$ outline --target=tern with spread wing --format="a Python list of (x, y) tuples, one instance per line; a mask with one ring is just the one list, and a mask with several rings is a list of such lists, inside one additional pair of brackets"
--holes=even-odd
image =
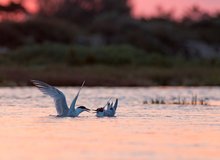
[(113, 103), (108, 102), (110, 101), (110, 99), (107, 103), (107, 109), (106, 106), (99, 108), (93, 111), (96, 111), (96, 116), (99, 117), (114, 117), (117, 109), (118, 103), (118, 99), (116, 99), (115, 103), (111, 102)]
[(91, 110), (83, 106), (78, 106), (80, 107), (75, 108), (77, 99), (78, 99), (79, 94), (85, 82), (85, 80), (83, 83), (77, 94), (73, 100), (71, 105), (70, 108), (68, 108), (65, 96), (61, 91), (54, 87), (44, 82), (37, 80), (31, 80), (32, 83), (44, 94), (49, 96), (53, 98), (58, 116), (61, 117), (76, 117), (81, 113), (85, 111), (89, 111)]

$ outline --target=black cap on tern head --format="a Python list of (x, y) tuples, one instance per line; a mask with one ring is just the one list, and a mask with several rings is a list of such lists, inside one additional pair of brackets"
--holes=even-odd
[(98, 108), (94, 111), (99, 112), (104, 112), (104, 107), (100, 108)]
[(89, 109), (84, 106), (78, 106), (80, 107), (76, 107), (87, 111), (90, 111), (90, 109)]

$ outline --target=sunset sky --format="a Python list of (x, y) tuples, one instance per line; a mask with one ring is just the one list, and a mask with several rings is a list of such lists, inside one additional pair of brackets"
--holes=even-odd
[(199, 6), (203, 9), (210, 12), (215, 12), (220, 10), (220, 0), (132, 0), (132, 4), (134, 5), (134, 11), (135, 15), (141, 16), (146, 15), (151, 15), (156, 13), (156, 8), (159, 6), (163, 7), (164, 10), (173, 10), (177, 16), (182, 15), (186, 9), (187, 9), (194, 5), (198, 5)]
[[(210, 12), (215, 12), (220, 10), (220, 0), (131, 0), (131, 4), (133, 5), (134, 9), (134, 11), (133, 11), (136, 16), (147, 16), (156, 14), (156, 9), (159, 5), (160, 6), (165, 10), (173, 10), (176, 15), (178, 16), (183, 14), (186, 9), (193, 5), (197, 5), (201, 7), (203, 9)], [(22, 0), (26, 3), (25, 4), (29, 9), (30, 10), (36, 10), (36, 7), (35, 2), (38, 0)], [(10, 0), (0, 0), (0, 2), (5, 4)], [(20, 1), (18, 0), (13, 0), (16, 1)]]

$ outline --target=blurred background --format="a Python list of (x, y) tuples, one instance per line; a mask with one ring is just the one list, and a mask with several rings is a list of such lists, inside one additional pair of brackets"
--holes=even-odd
[(184, 2), (179, 0), (163, 0), (165, 1), (153, 0), (0, 0), (0, 86), (21, 86), (30, 85), (30, 79), (38, 79), (54, 85), (65, 86), (80, 85), (83, 80), (86, 80), (86, 86), (146, 86), (169, 85), (175, 86), (184, 85), (190, 86), (207, 85), (220, 85), (220, 0), (185, 0)]

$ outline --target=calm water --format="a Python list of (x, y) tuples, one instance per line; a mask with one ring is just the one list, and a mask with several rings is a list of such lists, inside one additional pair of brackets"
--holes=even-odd
[[(96, 118), (92, 113), (83, 113), (77, 118), (58, 118), (51, 116), (56, 114), (53, 102), (50, 98), (43, 95), (35, 88), (0, 88), (0, 160), (13, 160), (17, 159), (28, 160), (46, 160), (51, 159), (55, 160), (92, 159), (108, 160), (117, 159), (137, 159), (144, 160), (148, 159), (163, 160), (220, 160), (220, 106), (216, 105), (220, 98), (220, 88), (84, 88), (79, 98), (78, 105), (84, 105), (93, 109), (104, 105), (110, 96), (119, 97), (120, 101), (116, 118)], [(171, 99), (176, 96), (184, 96), (188, 98), (194, 94), (208, 98), (216, 104), (209, 106), (159, 105), (155, 105), (143, 104), (143, 101), (151, 97), (153, 98), (161, 96)], [(68, 105), (70, 103), (78, 88), (60, 88), (67, 96)]]

